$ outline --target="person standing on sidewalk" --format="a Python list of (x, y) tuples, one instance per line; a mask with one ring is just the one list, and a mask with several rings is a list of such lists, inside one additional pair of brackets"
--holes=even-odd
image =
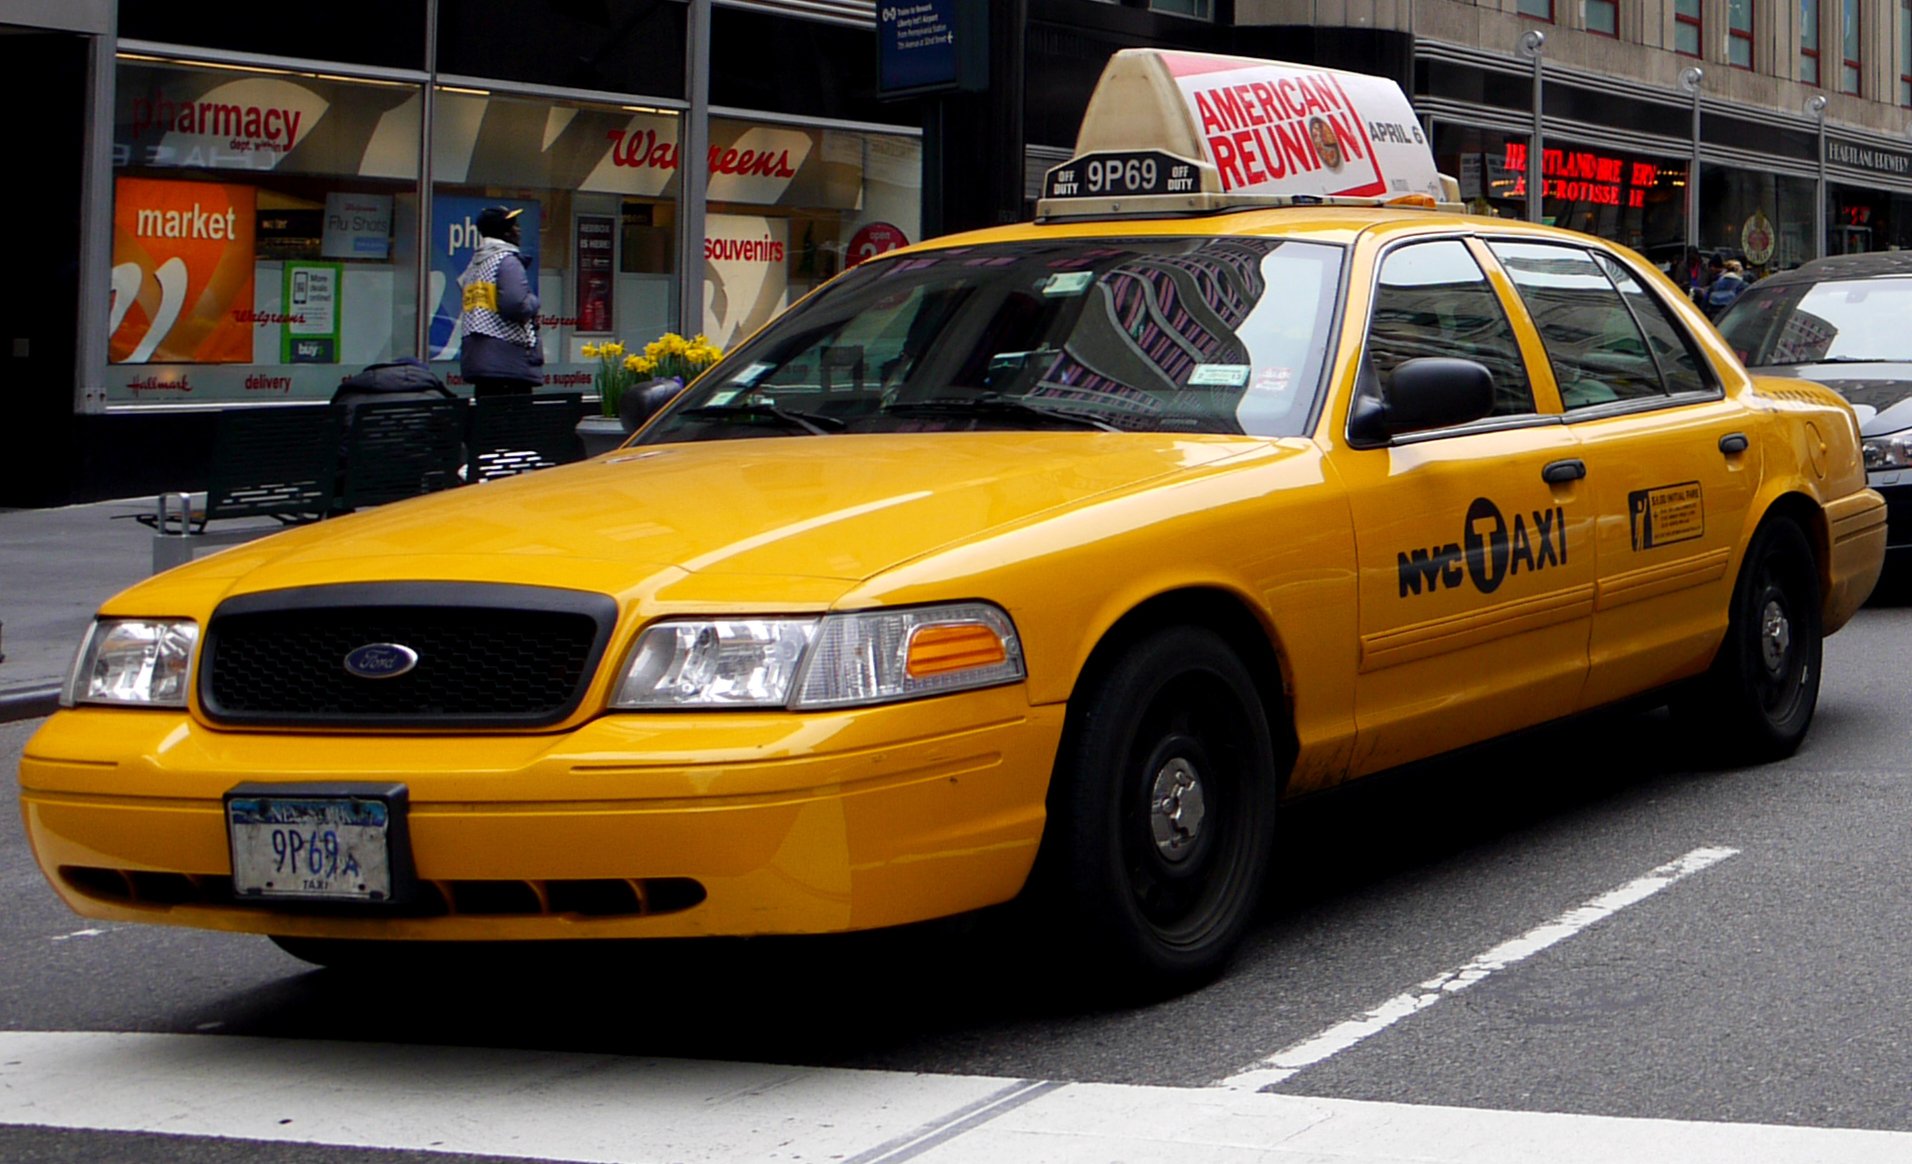
[(480, 212), (476, 225), (482, 238), (459, 281), (462, 293), (460, 372), (464, 380), (473, 386), (474, 397), (531, 393), (543, 380), (537, 321), (539, 302), (519, 251), (521, 209), (495, 205)]

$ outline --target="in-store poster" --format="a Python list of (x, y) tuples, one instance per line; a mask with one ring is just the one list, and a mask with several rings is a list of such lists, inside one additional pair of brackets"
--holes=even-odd
[(579, 215), (576, 219), (575, 266), (576, 332), (580, 334), (607, 334), (613, 330), (613, 301), (616, 220), (607, 216)]
[(433, 199), (430, 290), (432, 306), (429, 339), (432, 360), (454, 360), (460, 351), (458, 324), (462, 309), (462, 299), (457, 280), (464, 271), (481, 237), (475, 223), (484, 208), (497, 205), (520, 209), (520, 248), (532, 287), (537, 287), (537, 252), (541, 222), (540, 206), (537, 201), (465, 196), (438, 196)]
[(281, 341), (281, 363), (336, 363), (338, 358), (340, 307), (341, 264), (288, 261), (284, 268), (283, 310), (284, 320)]
[(119, 177), (115, 191), (113, 263), (109, 312), (109, 359), (115, 363), (247, 363), (253, 358), (253, 329), (261, 323), (254, 308), (255, 193), (253, 187), (215, 183)]
[(393, 210), (393, 196), (330, 191), (326, 196), (320, 257), (331, 258), (385, 260), (390, 257)]
[(764, 324), (788, 305), (788, 219), (779, 217), (710, 214), (706, 216), (704, 333), (719, 346), (726, 349)]

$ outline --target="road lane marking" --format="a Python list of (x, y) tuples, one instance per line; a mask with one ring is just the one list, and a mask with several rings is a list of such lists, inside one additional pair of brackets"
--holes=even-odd
[(0, 1124), (603, 1164), (731, 1164), (736, 1161), (917, 1161), (921, 1164), (999, 1164), (1003, 1161), (1199, 1160), (1207, 1164), (1518, 1164), (1627, 1164), (1642, 1160), (1677, 1160), (1684, 1164), (1901, 1164), (1912, 1157), (1912, 1133), (1436, 1107), (1197, 1088), (1078, 1083), (530, 1051), (204, 1035), (0, 1031)]
[(1441, 1000), (1566, 939), (1690, 875), (1738, 853), (1735, 848), (1703, 847), (1692, 851), (1480, 955), (1464, 965), (1430, 979), (1320, 1033), (1269, 1056), (1211, 1085), (1218, 1089), (1260, 1091), (1282, 1084), (1298, 1073), (1349, 1048)]

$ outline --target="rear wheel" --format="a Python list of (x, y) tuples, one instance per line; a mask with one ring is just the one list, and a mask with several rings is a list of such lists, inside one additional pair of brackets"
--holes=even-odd
[(1037, 891), (1048, 922), (1071, 940), (1068, 949), (1096, 977), (1122, 994), (1183, 989), (1220, 971), (1252, 916), (1267, 870), (1277, 784), (1266, 715), (1250, 673), (1219, 635), (1198, 627), (1175, 627), (1154, 632), (1130, 646), (1079, 694), (1052, 785)]
[(1805, 738), (1816, 708), (1823, 654), (1817, 564), (1806, 535), (1790, 519), (1774, 518), (1761, 526), (1748, 550), (1733, 594), (1726, 637), (1715, 662), (1684, 709), (1694, 725), (1716, 736), (1703, 742), (1718, 743), (1739, 759), (1762, 761), (1791, 755)]

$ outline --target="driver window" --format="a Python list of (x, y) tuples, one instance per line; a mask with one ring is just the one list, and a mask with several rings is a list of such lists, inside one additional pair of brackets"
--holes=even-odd
[(1460, 240), (1443, 240), (1402, 246), (1389, 252), (1381, 264), (1366, 354), (1383, 388), (1389, 388), (1394, 368), (1407, 359), (1426, 356), (1458, 357), (1477, 361), (1492, 373), (1495, 398), (1494, 417), (1534, 413), (1534, 399), (1511, 325), (1481, 267)]

